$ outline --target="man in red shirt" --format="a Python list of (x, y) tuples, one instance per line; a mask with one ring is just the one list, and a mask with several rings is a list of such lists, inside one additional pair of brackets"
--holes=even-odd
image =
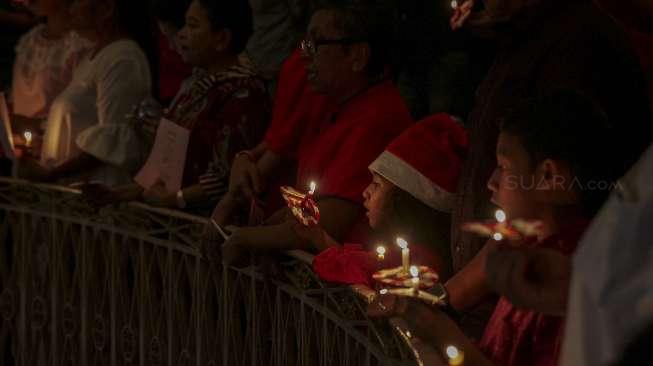
[[(310, 96), (310, 101), (317, 102), (321, 113), (317, 115), (310, 105), (290, 105), (283, 101), (276, 100), (278, 110), (284, 105), (287, 117), (300, 112), (301, 118), (290, 118), (286, 121), (297, 125), (281, 127), (278, 132), (272, 131), (266, 136), (267, 147), (276, 150), (280, 156), (297, 157), (297, 187), (301, 190), (307, 189), (310, 181), (318, 183), (317, 204), (321, 213), (321, 226), (337, 240), (360, 240), (365, 231), (362, 218), (362, 193), (369, 182), (368, 165), (384, 150), (385, 146), (412, 123), (410, 114), (397, 89), (386, 77), (386, 64), (383, 31), (388, 28), (374, 22), (376, 18), (369, 8), (355, 6), (339, 6), (320, 9), (313, 16), (305, 39), (302, 43), (301, 58), (304, 64), (303, 72), (313, 91), (325, 96), (326, 100)], [(235, 231), (222, 248), (223, 260), (228, 263), (236, 259), (244, 250), (306, 248), (294, 232), (295, 218), (287, 216), (287, 209), (282, 209), (268, 219), (265, 226), (243, 228)], [(246, 192), (248, 184), (255, 192), (261, 190), (248, 174), (244, 184), (234, 191)], [(247, 151), (238, 157), (236, 161), (260, 157)], [(218, 207), (216, 221), (226, 221), (226, 215), (221, 215)], [(269, 164), (265, 171), (273, 173), (275, 164)], [(294, 90), (283, 90), (280, 95), (292, 95)], [(300, 103), (306, 94), (294, 95)], [(276, 122), (271, 128), (280, 128)], [(302, 132), (294, 134), (296, 127)], [(280, 165), (281, 159), (277, 159), (276, 165)]]

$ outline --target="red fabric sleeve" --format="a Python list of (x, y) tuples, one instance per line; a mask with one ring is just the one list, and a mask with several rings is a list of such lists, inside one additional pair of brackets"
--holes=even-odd
[(365, 251), (361, 245), (357, 244), (346, 244), (342, 247), (333, 247), (326, 250), (317, 255), (313, 261), (313, 270), (324, 280), (330, 282), (349, 284), (363, 284), (371, 287), (373, 283), (372, 274), (376, 271), (377, 263), (373, 254)]

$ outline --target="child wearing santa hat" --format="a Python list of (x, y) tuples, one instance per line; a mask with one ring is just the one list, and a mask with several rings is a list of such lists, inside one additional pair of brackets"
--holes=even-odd
[[(468, 140), (464, 127), (450, 116), (445, 114), (439, 114), (427, 118), (408, 129), (387, 146), (386, 150), (369, 166), (372, 176), (372, 181), (363, 193), (368, 222), (374, 233), (371, 250), (382, 243), (387, 251), (382, 266), (389, 267), (400, 264), (400, 249), (394, 244), (397, 237), (401, 237), (410, 243), (411, 264), (427, 265), (435, 269), (441, 280), (447, 279), (451, 272), (450, 233), (450, 214), (455, 190), (466, 152)], [(322, 252), (314, 258), (313, 268), (320, 277), (328, 281), (352, 284), (358, 283), (371, 284), (370, 277), (377, 267), (375, 252), (366, 250), (363, 245), (346, 243), (342, 246), (318, 226), (306, 228), (298, 224), (295, 231)]]

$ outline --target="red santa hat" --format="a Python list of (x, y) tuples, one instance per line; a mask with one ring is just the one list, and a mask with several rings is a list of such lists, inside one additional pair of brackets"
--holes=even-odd
[(463, 126), (449, 115), (445, 114), (438, 114), (427, 118), (412, 126), (391, 142), (382, 154), (369, 166), (370, 170), (378, 174), (430, 207), (443, 212), (451, 212), (453, 207), (454, 195), (462, 168), (468, 145), (467, 135)]

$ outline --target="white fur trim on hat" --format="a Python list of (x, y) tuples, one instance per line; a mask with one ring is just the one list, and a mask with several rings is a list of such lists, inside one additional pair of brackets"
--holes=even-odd
[(402, 159), (385, 150), (369, 167), (370, 170), (378, 174), (432, 208), (449, 214), (453, 208), (455, 195), (443, 189)]

